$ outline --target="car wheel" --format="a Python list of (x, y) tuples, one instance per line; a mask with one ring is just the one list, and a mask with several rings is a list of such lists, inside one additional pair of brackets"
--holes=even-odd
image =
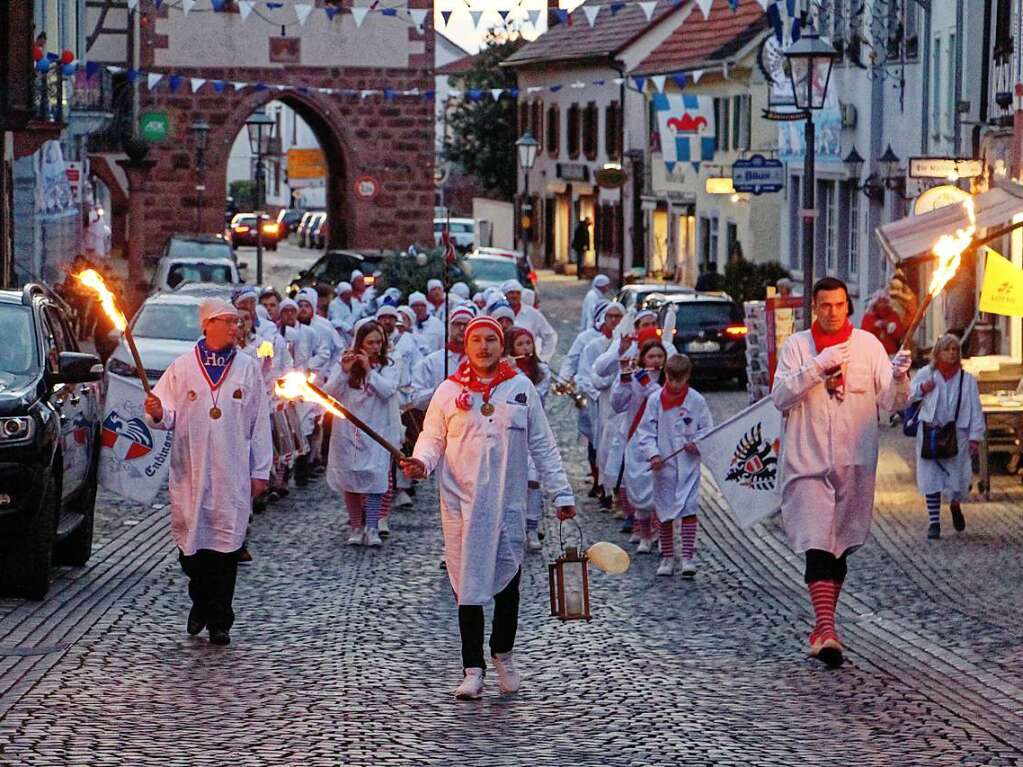
[(10, 542), (0, 558), (0, 594), (42, 601), (48, 591), (54, 539), (61, 495), (58, 480), (52, 476), (47, 481), (40, 498), (39, 506), (31, 520), (27, 534), (20, 539)]

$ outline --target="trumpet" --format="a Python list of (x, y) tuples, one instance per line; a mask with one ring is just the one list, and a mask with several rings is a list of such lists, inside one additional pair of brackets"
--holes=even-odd
[(572, 398), (574, 405), (577, 409), (582, 410), (587, 407), (587, 400), (584, 394), (577, 391), (573, 381), (569, 380), (563, 380), (552, 374), (552, 378), (551, 391), (555, 394), (561, 396), (568, 396)]

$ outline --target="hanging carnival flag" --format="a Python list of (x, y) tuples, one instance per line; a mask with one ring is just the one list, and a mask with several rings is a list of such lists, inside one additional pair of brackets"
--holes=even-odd
[(127, 0), (127, 8), (130, 12), (135, 11), (138, 5), (138, 0)]
[(534, 27), (536, 27), (539, 21), (541, 14), (541, 10), (536, 9), (528, 10), (529, 23)]
[(610, 5), (610, 9), (611, 11), (612, 17), (616, 16), (619, 11), (626, 5), (622, 2), (615, 2)]
[(583, 10), (590, 27), (593, 27), (600, 10), (600, 6), (596, 5), (584, 5)]
[(478, 10), (470, 10), (470, 15), (472, 19), (473, 25), (474, 28), (478, 28), (483, 12)]
[(351, 9), (351, 13), (357, 27), (361, 27), (370, 9), (366, 7), (353, 6)]
[(646, 78), (642, 76), (637, 75), (632, 77), (636, 90), (642, 93), (644, 89)]
[(714, 106), (713, 98), (708, 96), (698, 96), (685, 93), (653, 93), (650, 99), (657, 114), (661, 142), (662, 158), (670, 174), (676, 162), (689, 162), (698, 167), (700, 163), (713, 160), (716, 148)]
[(241, 90), (247, 87), (249, 83), (243, 82), (238, 82), (236, 81), (231, 83), (236, 91)]
[(304, 26), (306, 21), (313, 10), (315, 6), (308, 4), (296, 4), (294, 7), (295, 13), (300, 26)]
[(666, 75), (652, 75), (650, 79), (654, 84), (658, 93), (663, 92), (666, 79)]
[(324, 8), (325, 13), (328, 18), (331, 22), (340, 11), (340, 8), (329, 6)]
[(162, 74), (152, 73), (147, 74), (147, 86), (149, 90), (155, 89), (161, 80), (163, 76)]
[(647, 21), (651, 20), (656, 4), (656, 0), (646, 0), (638, 3), (644, 14)]
[(183, 78), (179, 75), (171, 75), (168, 79), (169, 88), (172, 93), (177, 91), (181, 84)]
[(510, 11), (506, 9), (498, 9), (497, 12), (502, 20), (502, 22), (507, 22), (508, 14), (509, 16)]
[(680, 90), (685, 88), (686, 83), (686, 77), (684, 73), (676, 73), (672, 75), (672, 80)]
[(704, 70), (700, 70), (694, 70), (691, 72), (693, 83), (698, 84), (704, 73)]
[(184, 15), (187, 15), (191, 10), (195, 4), (195, 0), (181, 0), (181, 8)]
[(428, 9), (409, 9), (409, 13), (417, 30), (421, 32), (423, 31), (428, 13)]
[(202, 78), (190, 78), (190, 82), (191, 88), (193, 93), (198, 92), (206, 82), (206, 79)]
[(985, 268), (979, 303), (979, 310), (1005, 316), (1023, 316), (1023, 270), (991, 248), (987, 248)]
[(746, 530), (775, 513), (781, 506), (780, 448), (783, 431), (782, 415), (769, 396), (723, 422), (698, 441), (701, 461), (715, 478), (722, 495), (741, 527)]
[(697, 0), (697, 4), (703, 15), (704, 19), (708, 19), (714, 2), (714, 0)]
[(143, 405), (145, 394), (137, 379), (129, 381), (117, 376), (110, 376), (105, 401), (106, 405), (101, 430), (101, 446), (99, 458), (99, 483), (104, 487), (124, 497), (143, 504), (150, 504), (164, 485), (169, 471), (169, 457), (174, 431), (151, 429), (145, 421)]
[(491, 88), (490, 92), (494, 100), (494, 101), (498, 101), (501, 97), (503, 93), (503, 88)]
[(243, 21), (247, 19), (251, 13), (254, 7), (254, 2), (251, 0), (238, 0), (239, 13)]
[(446, 26), (448, 23), (453, 12), (449, 10), (447, 11), (441, 11), (442, 23), (443, 26)]

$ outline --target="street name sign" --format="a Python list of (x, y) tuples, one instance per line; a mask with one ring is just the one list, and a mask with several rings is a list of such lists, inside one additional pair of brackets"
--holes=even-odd
[(735, 192), (748, 193), (755, 195), (778, 192), (784, 187), (784, 164), (778, 159), (768, 159), (758, 154), (749, 158), (735, 161), (732, 167), (732, 181)]

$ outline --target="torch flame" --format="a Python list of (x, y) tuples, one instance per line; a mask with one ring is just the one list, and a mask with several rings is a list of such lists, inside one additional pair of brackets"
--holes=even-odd
[(286, 374), (275, 382), (274, 392), (277, 396), (289, 400), (299, 398), (319, 405), (339, 418), (345, 418), (344, 414), (334, 403), (331, 399), (320, 394), (317, 390), (310, 386), (308, 380), (301, 371), (293, 371)]
[(942, 235), (932, 248), (932, 252), (938, 257), (938, 265), (932, 277), (928, 293), (931, 298), (936, 297), (943, 289), (959, 268), (962, 254), (971, 243), (976, 232), (976, 220), (973, 199), (968, 198), (962, 202), (969, 221), (967, 228), (957, 230), (955, 235)]
[(124, 316), (117, 307), (114, 297), (99, 273), (92, 269), (88, 269), (75, 276), (82, 284), (96, 292), (100, 300), (103, 311), (111, 320), (116, 328), (123, 332), (127, 326), (127, 322)]
[(257, 357), (262, 358), (273, 358), (274, 352), (272, 343), (268, 341), (263, 341), (257, 349)]

